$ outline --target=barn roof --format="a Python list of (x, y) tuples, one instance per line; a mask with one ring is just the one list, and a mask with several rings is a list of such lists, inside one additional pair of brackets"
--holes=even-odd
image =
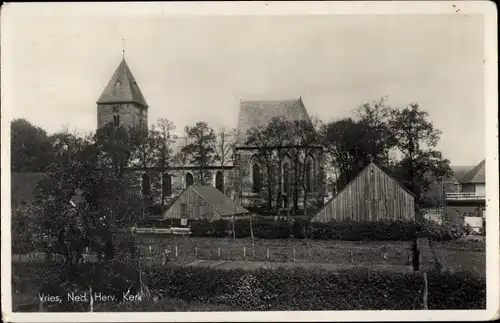
[(148, 107), (147, 103), (136, 81), (125, 60), (123, 59), (116, 70), (97, 102), (98, 104), (105, 103), (127, 103), (131, 102), (136, 103), (144, 107)]
[(221, 216), (229, 216), (235, 214), (240, 214), (249, 213), (249, 211), (239, 205), (233, 200), (229, 198), (216, 188), (212, 186), (204, 185), (191, 185), (190, 187), (194, 192), (217, 212)]
[(465, 175), (460, 181), (460, 183), (485, 183), (485, 160), (483, 160), (476, 166)]
[(340, 195), (350, 187), (361, 175), (371, 167), (375, 167), (379, 169), (381, 171), (387, 176), (400, 185), (400, 187), (404, 189), (407, 193), (413, 197), (415, 197), (415, 195), (390, 174), (390, 172), (384, 167), (375, 162), (372, 161), (369, 165), (366, 166), (363, 170), (359, 172), (357, 176), (352, 180), (339, 192), (324, 204), (322, 208), (317, 212), (315, 216), (312, 217), (311, 221), (315, 223), (315, 218), (330, 204)]
[(45, 173), (39, 172), (11, 172), (11, 200), (13, 203), (26, 202), (30, 202), (36, 198), (35, 192), (39, 181), (44, 177)]
[(255, 127), (264, 126), (269, 123), (274, 117), (283, 118), (288, 121), (302, 120), (306, 121), (310, 121), (310, 118), (300, 96), (298, 99), (275, 100), (259, 101), (240, 101), (239, 119), (237, 128), (238, 132), (237, 145), (244, 145), (246, 141), (248, 131)]

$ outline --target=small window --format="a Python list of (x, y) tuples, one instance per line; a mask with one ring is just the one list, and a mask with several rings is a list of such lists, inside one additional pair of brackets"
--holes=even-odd
[(260, 168), (258, 164), (254, 164), (252, 168), (252, 172), (253, 178), (252, 177), (253, 186), (252, 188), (254, 193), (257, 193), (261, 191), (261, 173)]
[(188, 219), (185, 218), (181, 219), (181, 226), (187, 226), (187, 220)]
[(162, 177), (162, 193), (164, 197), (173, 195), (172, 194), (172, 178), (168, 173), (164, 173)]
[(114, 126), (119, 127), (120, 123), (120, 116), (118, 115), (114, 115), (113, 118), (113, 122)]
[(192, 185), (194, 181), (193, 175), (191, 173), (187, 173), (185, 178), (186, 182), (186, 187), (188, 187)]
[(219, 191), (224, 192), (224, 177), (222, 171), (217, 171), (216, 176), (215, 183), (216, 181), (216, 187)]
[(290, 167), (288, 163), (285, 163), (283, 166), (283, 190), (285, 194), (289, 194), (290, 192)]
[(143, 173), (142, 176), (142, 193), (144, 197), (149, 197), (151, 194), (151, 187), (150, 180), (149, 176), (145, 173)]

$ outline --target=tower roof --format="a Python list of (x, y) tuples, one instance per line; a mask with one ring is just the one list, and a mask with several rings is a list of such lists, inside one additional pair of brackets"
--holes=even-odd
[(111, 79), (97, 102), (98, 104), (107, 103), (136, 103), (144, 107), (148, 107), (147, 103), (138, 85), (125, 60), (123, 59), (114, 73)]

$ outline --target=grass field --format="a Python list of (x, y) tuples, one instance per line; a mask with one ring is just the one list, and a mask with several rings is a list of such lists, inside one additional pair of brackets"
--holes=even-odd
[(141, 255), (161, 258), (161, 254), (168, 250), (172, 263), (183, 264), (199, 259), (246, 260), (288, 262), (294, 261), (299, 262), (329, 263), (342, 264), (378, 264), (409, 265), (410, 249), (410, 242), (366, 242), (332, 241), (288, 239), (255, 239), (255, 253), (252, 252), (252, 239), (208, 238), (194, 238), (181, 236), (144, 235), (141, 239)]

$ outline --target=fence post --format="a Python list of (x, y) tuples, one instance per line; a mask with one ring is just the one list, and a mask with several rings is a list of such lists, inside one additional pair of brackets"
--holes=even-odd
[(293, 250), (293, 261), (296, 261), (296, 252), (294, 247)]
[(196, 248), (195, 246), (195, 258), (197, 258), (198, 250), (197, 246)]
[(269, 248), (267, 248), (267, 250), (266, 259), (269, 260), (270, 256)]
[(90, 312), (93, 312), (93, 297), (92, 293), (92, 289), (91, 285), (89, 289), (90, 295)]
[(178, 247), (176, 244), (175, 249), (175, 257), (178, 257)]
[(149, 245), (149, 253), (151, 257), (152, 255), (152, 247), (153, 246)]
[(220, 258), (220, 248), (219, 246), (217, 253), (218, 253), (218, 257)]
[(351, 249), (350, 253), (351, 263), (352, 265), (354, 261), (353, 260), (353, 251)]
[(427, 305), (428, 297), (428, 286), (427, 275), (424, 271), (423, 275), (424, 279), (424, 284), (423, 301), (423, 305), (425, 310), (428, 310), (428, 303)]
[(243, 258), (246, 258), (246, 248), (244, 245), (243, 250)]

